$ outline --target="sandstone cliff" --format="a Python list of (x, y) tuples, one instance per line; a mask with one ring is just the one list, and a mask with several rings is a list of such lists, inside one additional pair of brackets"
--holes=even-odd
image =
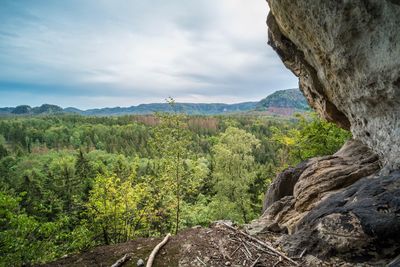
[(355, 262), (389, 262), (400, 253), (400, 54), (400, 0), (342, 0), (338, 1), (290, 0), (267, 0), (271, 10), (267, 20), (269, 31), (269, 43), (276, 51), (284, 63), (299, 79), (299, 85), (310, 104), (322, 117), (352, 131), (354, 138), (333, 156), (312, 159), (286, 171), (277, 177), (267, 193), (264, 205), (265, 212), (261, 218), (250, 227), (255, 233), (266, 229), (288, 233), (280, 241), (281, 246), (291, 255), (296, 255), (306, 248), (309, 253), (322, 258), (337, 256)]

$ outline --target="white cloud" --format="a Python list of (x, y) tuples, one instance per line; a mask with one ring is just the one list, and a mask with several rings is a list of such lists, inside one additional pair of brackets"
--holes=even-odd
[[(0, 65), (0, 81), (39, 85), (60, 85), (60, 92), (72, 88), (80, 88), (72, 91), (78, 97), (84, 95), (86, 105), (124, 105), (135, 104), (172, 95), (178, 99), (195, 102), (208, 102), (216, 100), (231, 102), (248, 98), (260, 98), (276, 89), (296, 86), (296, 80), (284, 67), (273, 51), (267, 45), (267, 31), (265, 23), (267, 12), (267, 4), (261, 0), (230, 0), (166, 1), (158, 0), (154, 1), (124, 0), (113, 1), (75, 0), (64, 2), (44, 1), (39, 5), (31, 2), (24, 6), (13, 6), (15, 14), (9, 14), (0, 28)], [(8, 93), (0, 88), (0, 98)], [(38, 93), (43, 100), (52, 98)], [(1, 35), (3, 31), (14, 35)], [(0, 104), (5, 105), (5, 101), (0, 99)], [(72, 101), (71, 105), (78, 102)]]

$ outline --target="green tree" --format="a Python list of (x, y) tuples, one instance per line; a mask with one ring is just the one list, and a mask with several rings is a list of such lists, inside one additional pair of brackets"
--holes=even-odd
[(5, 139), (0, 133), (0, 160), (8, 155), (8, 151), (6, 147), (5, 148), (5, 143), (6, 143)]
[(240, 222), (247, 222), (252, 219), (255, 213), (252, 209), (250, 201), (251, 197), (249, 192), (251, 184), (255, 181), (255, 162), (253, 154), (252, 156), (253, 149), (260, 145), (260, 141), (251, 134), (243, 130), (233, 127), (228, 127), (224, 133), (220, 134), (218, 143), (213, 147), (214, 167), (213, 175), (215, 184), (214, 189), (216, 194), (211, 204), (210, 204), (214, 212), (215, 219), (233, 219)]
[(84, 200), (87, 200), (86, 196), (87, 196), (89, 192), (92, 187), (92, 179), (94, 179), (95, 174), (94, 174), (89, 161), (86, 156), (81, 149), (80, 149), (75, 162), (75, 176), (79, 178), (78, 179), (82, 181), (82, 187)]
[[(167, 101), (169, 102), (171, 109), (175, 112), (166, 114), (158, 114), (159, 124), (154, 130), (154, 137), (152, 141), (152, 147), (159, 164), (157, 176), (163, 183), (163, 187), (166, 192), (171, 192), (174, 196), (174, 200), (171, 200), (175, 210), (175, 233), (177, 233), (180, 227), (181, 203), (188, 192), (196, 188), (196, 180), (188, 169), (187, 164), (187, 160), (192, 156), (190, 151), (191, 137), (187, 124), (187, 117), (183, 114), (179, 113), (174, 110), (175, 106), (174, 100), (171, 98)], [(164, 199), (168, 201), (169, 197), (167, 195)]]
[(59, 194), (64, 201), (66, 210), (67, 212), (71, 212), (75, 205), (79, 202), (80, 194), (82, 186), (82, 180), (76, 176), (75, 162), (75, 158), (72, 156), (67, 156), (63, 157), (57, 158), (51, 162), (50, 167), (51, 176), (52, 176), (54, 180), (54, 184)]
[(35, 263), (45, 262), (52, 259), (56, 256), (60, 256), (57, 248), (56, 237), (62, 225), (57, 222), (40, 222), (33, 217), (26, 214), (20, 207), (19, 203), (21, 199), (10, 196), (0, 192), (0, 266), (18, 266)]
[(99, 175), (95, 180), (93, 188), (90, 193), (89, 200), (87, 204), (89, 218), (91, 226), (95, 232), (101, 234), (105, 243), (107, 244), (123, 242), (133, 238), (149, 230), (149, 222), (153, 208), (152, 209), (151, 191), (147, 182), (138, 180), (134, 172), (125, 182), (113, 174), (109, 175)]

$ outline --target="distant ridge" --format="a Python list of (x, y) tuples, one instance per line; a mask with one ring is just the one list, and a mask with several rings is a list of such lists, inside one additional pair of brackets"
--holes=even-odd
[(285, 115), (291, 115), (297, 112), (302, 112), (310, 110), (310, 108), (306, 99), (299, 89), (295, 88), (297, 89), (292, 89), (280, 90), (273, 93), (267, 97), (261, 100), (256, 106), (256, 111), (262, 111), (276, 114)]
[(39, 107), (32, 107), (28, 105), (21, 105), (14, 108), (10, 107), (0, 108), (0, 116), (1, 114), (20, 115), (29, 115), (50, 114), (55, 114), (64, 113), (64, 109), (56, 105), (46, 104), (44, 104)]
[[(176, 103), (175, 107), (176, 111), (190, 115), (214, 115), (238, 113), (258, 111), (281, 115), (290, 115), (294, 112), (301, 112), (309, 109), (306, 99), (298, 89), (289, 89), (277, 91), (258, 102), (246, 102), (234, 104), (213, 103), (209, 104), (203, 103)], [(136, 106), (126, 107), (121, 107), (105, 108), (82, 110), (73, 107), (69, 107), (64, 109), (56, 105), (44, 104), (39, 107), (31, 107), (27, 105), (23, 105), (15, 107), (10, 107), (0, 108), (0, 115), (38, 115), (45, 114), (77, 114), (91, 116), (107, 116), (128, 115), (132, 114), (141, 115), (151, 114), (157, 112), (172, 112), (171, 107), (166, 103), (154, 103), (152, 104), (141, 104)]]

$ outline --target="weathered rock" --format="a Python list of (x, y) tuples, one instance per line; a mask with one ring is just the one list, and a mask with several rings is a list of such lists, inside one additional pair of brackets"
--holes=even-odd
[(300, 87), (311, 105), (324, 117), (345, 128), (351, 128), (353, 136), (369, 146), (379, 155), (387, 171), (399, 169), (400, 165), (400, 96), (400, 2), (396, 0), (342, 0), (338, 1), (292, 0), (268, 0), (270, 11), (268, 19), (270, 45), (277, 51), (286, 66), (299, 78)]
[(304, 170), (295, 186), (293, 194), (296, 200), (295, 205), (296, 211), (301, 212), (309, 211), (325, 197), (352, 184), (362, 178), (377, 172), (380, 168), (378, 157), (373, 153), (364, 145), (360, 142), (355, 140), (350, 140), (336, 153), (332, 156), (313, 159), (313, 163), (308, 168)]
[(367, 261), (385, 258), (395, 258), (400, 252), (400, 172), (395, 172), (387, 176), (378, 175), (361, 179), (341, 192), (330, 196), (323, 201), (311, 211), (299, 222), (297, 231), (292, 235), (287, 235), (281, 240), (281, 244), (290, 255), (299, 254), (305, 248), (311, 253), (322, 258), (336, 255), (356, 261)]
[(262, 217), (252, 224), (249, 230), (253, 232), (268, 230), (292, 233), (298, 228), (298, 224), (309, 212), (326, 198), (335, 193), (342, 191), (348, 186), (360, 179), (378, 172), (380, 168), (378, 157), (367, 147), (360, 142), (355, 140), (349, 140), (338, 152), (331, 156), (320, 157), (311, 159), (285, 171), (276, 178), (269, 189), (266, 195), (265, 206), (266, 209)]
[(286, 196), (292, 196), (293, 194), (294, 187), (303, 171), (310, 165), (310, 161), (306, 161), (301, 163), (297, 166), (293, 168), (289, 168), (279, 174), (277, 178), (273, 181), (269, 187), (264, 199), (263, 204), (263, 212), (272, 204), (277, 201)]

